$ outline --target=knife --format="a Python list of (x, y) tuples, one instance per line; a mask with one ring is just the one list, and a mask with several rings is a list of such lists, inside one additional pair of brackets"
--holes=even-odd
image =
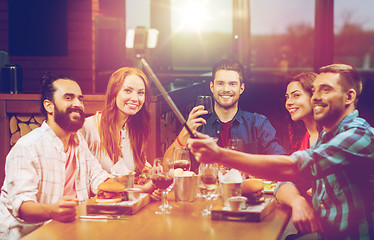
[(83, 215), (79, 217), (82, 220), (129, 220), (130, 218), (119, 215)]

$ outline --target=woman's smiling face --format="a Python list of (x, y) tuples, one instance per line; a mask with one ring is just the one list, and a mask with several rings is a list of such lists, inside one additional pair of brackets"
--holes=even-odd
[(285, 106), (288, 111), (290, 114), (293, 121), (303, 120), (305, 117), (309, 117), (309, 116), (313, 117), (312, 106), (310, 101), (311, 97), (310, 95), (302, 86), (299, 81), (293, 81), (288, 84), (287, 89), (285, 96), (286, 98), (286, 102)]
[(145, 85), (142, 79), (135, 75), (128, 75), (125, 79), (121, 88), (117, 95), (116, 100), (116, 105), (118, 109), (120, 114), (123, 114), (125, 118), (131, 115), (135, 115), (142, 107), (145, 101)]

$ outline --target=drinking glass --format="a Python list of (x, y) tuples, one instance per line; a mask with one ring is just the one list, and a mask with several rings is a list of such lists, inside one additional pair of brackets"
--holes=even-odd
[(169, 187), (173, 184), (174, 179), (173, 168), (173, 161), (167, 158), (156, 158), (154, 161), (152, 172), (152, 179), (153, 183), (157, 188), (162, 190), (162, 203), (158, 211), (154, 212), (157, 214), (169, 214), (172, 207), (168, 202), (167, 196), (168, 196)]
[[(211, 96), (199, 96), (197, 97), (196, 106), (202, 105), (204, 106), (204, 110), (208, 111), (208, 113), (200, 116), (206, 120), (213, 114), (212, 100)], [(204, 124), (202, 127), (202, 131), (204, 134)]]
[(239, 151), (242, 152), (244, 151), (243, 147), (243, 143), (242, 139), (229, 139), (228, 146), (226, 148), (233, 150)]
[(175, 147), (173, 153), (174, 169), (180, 168), (184, 170), (185, 171), (189, 171), (191, 166), (190, 153), (187, 147)]
[(201, 163), (199, 167), (198, 179), (198, 183), (199, 191), (198, 196), (201, 198), (206, 199), (207, 203), (205, 208), (203, 209), (202, 214), (202, 215), (206, 216), (211, 214), (212, 205), (211, 200), (219, 195), (217, 195), (218, 181), (218, 166), (215, 164), (205, 164)]
[[(244, 152), (243, 142), (242, 139), (229, 139), (228, 145), (224, 148), (241, 152)], [(227, 173), (230, 169), (230, 168), (222, 166), (223, 167), (219, 170), (224, 174)], [(240, 170), (243, 180), (246, 179), (247, 174), (241, 171)]]

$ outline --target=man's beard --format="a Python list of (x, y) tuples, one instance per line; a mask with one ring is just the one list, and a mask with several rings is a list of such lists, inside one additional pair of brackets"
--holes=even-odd
[[(85, 120), (85, 116), (83, 110), (80, 108), (68, 108), (64, 111), (60, 110), (55, 104), (55, 112), (54, 119), (57, 124), (63, 129), (66, 131), (71, 132), (75, 132), (79, 130), (83, 125)], [(78, 119), (71, 120), (70, 115), (68, 115), (72, 112), (76, 112), (80, 113), (80, 118)]]
[[(223, 109), (228, 110), (233, 109), (231, 108), (236, 108), (237, 104), (239, 100), (240, 99), (237, 99), (229, 104), (223, 105), (225, 104), (221, 104), (218, 100), (217, 98), (216, 100), (214, 96), (213, 98), (215, 103), (216, 104)], [(219, 98), (219, 96), (217, 97)]]
[(223, 109), (228, 110), (234, 108), (236, 108), (236, 105), (238, 101), (236, 101), (232, 103), (229, 105), (223, 105), (217, 101), (216, 100), (216, 104)]

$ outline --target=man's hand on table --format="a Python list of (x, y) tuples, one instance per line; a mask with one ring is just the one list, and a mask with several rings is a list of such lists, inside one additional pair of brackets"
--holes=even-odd
[(291, 204), (292, 210), (292, 219), (293, 223), (297, 229), (301, 232), (305, 233), (318, 232), (323, 232), (323, 229), (318, 217), (315, 213), (314, 211), (305, 198), (300, 196), (294, 199)]
[(78, 201), (79, 200), (74, 197), (70, 196), (65, 196), (56, 203), (52, 204), (50, 211), (50, 215), (53, 220), (56, 220), (62, 222), (70, 222), (75, 220), (76, 216), (76, 206), (78, 205)]
[(38, 203), (34, 201), (26, 201), (21, 204), (19, 211), (19, 217), (27, 222), (33, 223), (42, 222), (46, 221), (51, 219), (63, 222), (67, 222), (74, 221), (76, 216), (76, 207), (78, 204), (78, 200), (74, 197), (70, 196), (66, 196), (61, 199), (55, 203), (48, 203), (50, 204), (42, 203)]

